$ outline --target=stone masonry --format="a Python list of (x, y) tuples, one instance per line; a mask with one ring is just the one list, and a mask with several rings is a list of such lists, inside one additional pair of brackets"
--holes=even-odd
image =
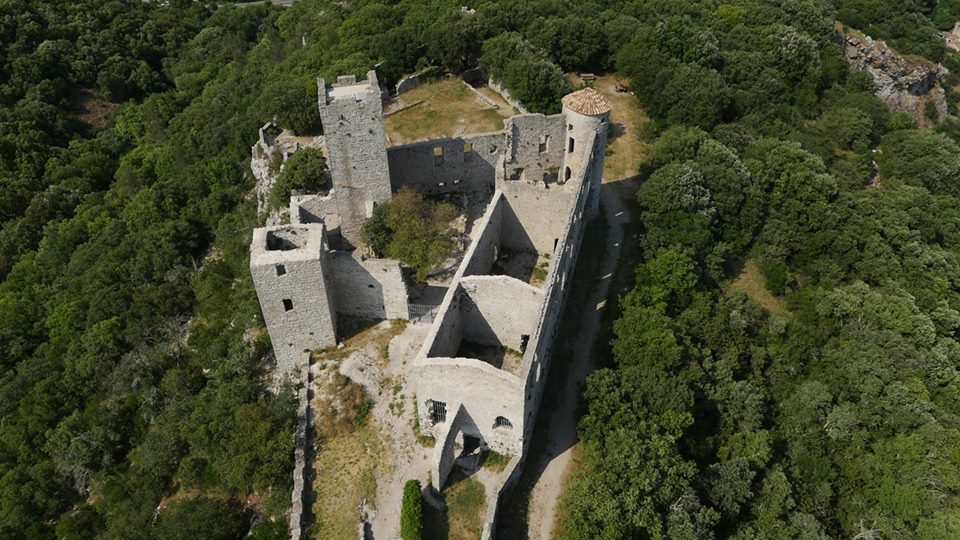
[[(250, 268), (281, 372), (300, 373), (305, 351), (336, 345), (339, 316), (410, 319), (407, 275), (398, 261), (364, 257), (358, 230), (377, 204), (389, 200), (392, 192), (406, 186), (428, 195), (464, 194), (487, 205), (483, 216), (476, 222), (470, 243), (439, 306), (408, 382), (414, 387), (421, 434), (436, 437), (432, 478), (440, 489), (453, 466), (488, 449), (514, 456), (494, 499), (518, 474), (528, 445), (586, 223), (597, 214), (610, 107), (602, 96), (588, 87), (564, 97), (562, 113), (554, 115), (522, 114), (506, 120), (504, 131), (386, 147), (380, 89), (373, 71), (362, 81), (342, 76), (331, 87), (319, 79), (319, 106), (325, 137), (319, 141), (328, 158), (333, 189), (328, 194), (294, 194), (289, 209), (291, 225), (275, 225), (254, 230)], [(484, 537), (492, 535), (498, 500), (493, 500), (485, 518)], [(535, 261), (541, 261), (547, 276), (535, 282), (530, 279)], [(262, 149), (254, 148), (254, 161), (262, 158)], [(518, 270), (516, 260), (532, 261)]]

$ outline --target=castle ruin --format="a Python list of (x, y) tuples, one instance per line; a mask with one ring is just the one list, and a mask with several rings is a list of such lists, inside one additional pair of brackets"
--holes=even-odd
[[(461, 195), (486, 206), (470, 233), (471, 239), (440, 303), (434, 306), (428, 336), (411, 368), (410, 383), (415, 392), (420, 434), (436, 437), (431, 475), (438, 488), (442, 487), (458, 456), (454, 449), (488, 448), (519, 460), (527, 449), (586, 223), (598, 213), (610, 105), (600, 94), (588, 87), (564, 96), (560, 115), (522, 114), (505, 119), (504, 130), (387, 147), (381, 93), (374, 71), (363, 81), (341, 76), (332, 86), (318, 79), (320, 114), (325, 134), (320, 144), (328, 157), (332, 188), (327, 194), (293, 195), (289, 209), (290, 223), (255, 229), (251, 249), (251, 273), (281, 372), (300, 373), (303, 352), (337, 345), (337, 318), (347, 316), (380, 319), (414, 319), (411, 285), (398, 261), (364, 256), (358, 231), (375, 207), (404, 186), (428, 196)], [(546, 269), (546, 278), (534, 285), (528, 277), (539, 260)]]

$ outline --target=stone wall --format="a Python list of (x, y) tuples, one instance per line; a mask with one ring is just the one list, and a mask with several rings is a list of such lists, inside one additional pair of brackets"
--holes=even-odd
[[(524, 427), (524, 383), (519, 377), (476, 359), (444, 357), (440, 358), (417, 359), (410, 374), (416, 382), (416, 398), (421, 432), (435, 436), (444, 430), (443, 423), (433, 424), (428, 411), (427, 400), (439, 401), (446, 404), (448, 423), (461, 403), (484, 442), (492, 449), (503, 454), (516, 455), (522, 450)], [(497, 417), (503, 417), (510, 421), (512, 428), (494, 428)]]
[(510, 94), (508, 90), (497, 82), (492, 79), (488, 79), (488, 86), (502, 95), (507, 102), (523, 114), (527, 114), (529, 111), (517, 100)]
[(505, 175), (508, 179), (532, 182), (555, 182), (563, 162), (565, 150), (565, 117), (560, 114), (549, 116), (538, 114), (526, 114), (512, 117), (506, 121), (507, 143), (507, 161), (505, 167)]
[(508, 276), (496, 276), (471, 276), (462, 278), (459, 283), (462, 290), (462, 298), (459, 306), (463, 327), (463, 338), (479, 344), (504, 346), (519, 351), (535, 330), (545, 294), (542, 290)]
[[(528, 428), (523, 437), (525, 451), (530, 438), (533, 421), (539, 410), (543, 388), (552, 357), (557, 335), (569, 292), (583, 235), (587, 222), (588, 206), (590, 202), (591, 186), (585, 177), (587, 170), (583, 169), (580, 174), (585, 175), (574, 179), (578, 190), (575, 195), (575, 202), (565, 219), (556, 248), (553, 253), (545, 285), (546, 297), (541, 306), (536, 330), (529, 342), (524, 357), (521, 372), (524, 376), (527, 395), (533, 398), (526, 401), (525, 417), (528, 421)], [(589, 144), (593, 145), (593, 140), (588, 140)]]
[(438, 77), (444, 72), (442, 68), (435, 66), (429, 66), (420, 70), (415, 73), (405, 77), (397, 82), (395, 93), (399, 95), (414, 89), (422, 84), (429, 79)]
[(503, 211), (501, 241), (504, 247), (520, 251), (534, 251), (541, 254), (548, 254), (553, 252), (562, 230), (562, 220), (569, 212), (573, 204), (575, 195), (560, 187), (554, 186), (550, 189), (520, 181), (504, 181), (497, 187), (503, 191), (504, 197), (508, 205)]
[[(266, 325), (269, 332), (277, 359), (279, 373), (294, 371), (301, 352), (336, 345), (336, 316), (333, 305), (328, 296), (331, 279), (324, 229), (322, 223), (309, 225), (265, 227), (254, 230), (251, 248), (250, 270)], [(280, 235), (285, 235), (290, 240), (283, 240)]]
[(295, 466), (293, 474), (293, 480), (292, 501), (289, 527), (291, 540), (300, 540), (303, 536), (303, 529), (305, 513), (304, 509), (309, 507), (309, 498), (310, 487), (308, 466), (306, 459), (311, 442), (310, 432), (313, 412), (310, 406), (310, 399), (312, 392), (312, 378), (310, 374), (310, 353), (302, 353), (300, 357), (299, 365), (300, 387), (298, 391), (298, 406), (296, 427), (294, 436), (295, 444)]
[(438, 315), (424, 344), (425, 356), (434, 357), (455, 357), (463, 335), (463, 328), (461, 314), (459, 307), (461, 296), (456, 293), (456, 281), (447, 292), (443, 301), (438, 309)]
[(468, 422), (466, 412), (461, 405), (456, 405), (454, 409), (448, 411), (448, 421), (438, 425), (435, 437), (437, 442), (433, 450), (431, 466), (431, 475), (439, 487), (443, 486), (456, 461), (455, 447), (459, 434)]
[(491, 504), (488, 504), (485, 512), (483, 528), (481, 532), (480, 540), (492, 540), (495, 536), (496, 519), (502, 502), (504, 493), (513, 487), (520, 478), (522, 471), (522, 465), (524, 460), (518, 456), (514, 456), (510, 461), (501, 476), (500, 481), (493, 489), (494, 493)]
[(339, 222), (337, 204), (334, 192), (325, 195), (313, 194), (300, 194), (291, 196), (289, 210), (290, 218), (292, 224), (307, 223), (324, 223), (330, 232), (330, 221)]
[(503, 210), (506, 205), (501, 192), (497, 191), (487, 207), (484, 215), (477, 225), (478, 234), (465, 254), (462, 265), (464, 269), (463, 276), (489, 274), (497, 258), (501, 241), (501, 229)]
[(337, 314), (376, 319), (409, 319), (409, 313), (407, 289), (399, 262), (391, 259), (364, 258), (357, 252), (333, 251), (329, 255), (332, 271), (334, 303)]
[(493, 133), (434, 140), (390, 147), (387, 152), (390, 174), (391, 187), (395, 191), (403, 187), (409, 187), (426, 195), (460, 192), (474, 192), (487, 197), (493, 192), (497, 164), (503, 154), (505, 143), (504, 132)]

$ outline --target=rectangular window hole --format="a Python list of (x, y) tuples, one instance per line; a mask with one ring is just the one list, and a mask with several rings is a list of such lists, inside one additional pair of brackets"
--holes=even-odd
[(428, 400), (427, 402), (428, 412), (433, 424), (445, 422), (446, 418), (446, 404), (443, 402)]
[(283, 304), (285, 311), (291, 311), (293, 308), (293, 304), (291, 299), (283, 299)]
[(282, 276), (286, 274), (286, 270), (284, 264), (280, 264), (276, 266), (276, 275), (278, 276)]

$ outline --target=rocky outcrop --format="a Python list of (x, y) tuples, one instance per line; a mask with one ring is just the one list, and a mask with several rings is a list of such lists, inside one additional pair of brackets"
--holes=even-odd
[(923, 116), (925, 103), (932, 102), (941, 116), (948, 114), (944, 90), (937, 84), (938, 80), (948, 74), (948, 70), (941, 65), (916, 57), (906, 57), (895, 52), (882, 42), (856, 32), (848, 30), (839, 36), (845, 57), (854, 69), (867, 71), (873, 76), (876, 87), (875, 94), (894, 111), (908, 111), (919, 119)]

